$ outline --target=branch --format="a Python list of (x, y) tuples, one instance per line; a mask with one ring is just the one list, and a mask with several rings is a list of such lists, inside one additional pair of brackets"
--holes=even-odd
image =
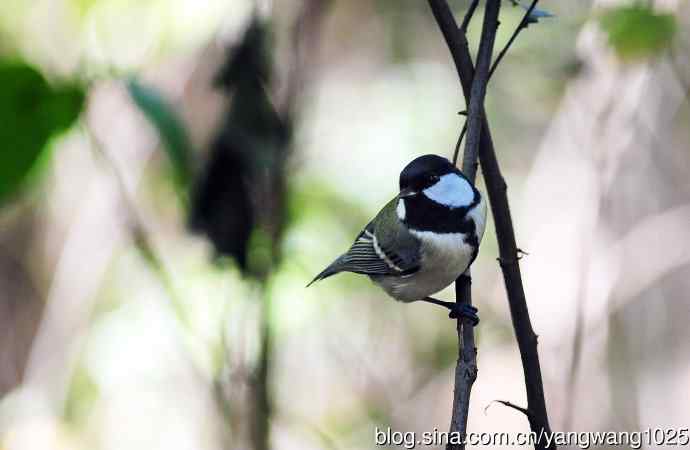
[[(529, 410), (531, 414), (528, 418), (531, 430), (537, 433), (547, 433), (551, 431), (546, 410), (541, 372), (537, 348), (537, 337), (533, 330), (529, 316), (519, 265), (518, 252), (507, 195), (507, 186), (500, 170), (496, 156), (490, 131), (485, 115), (481, 112), (481, 132), (479, 138), (479, 158), (481, 163), (495, 225), (500, 257), (504, 263), (500, 265), (502, 270), (510, 308), (513, 326), (521, 356)], [(466, 99), (471, 98), (474, 70), (466, 39), (456, 25), (451, 12), (445, 0), (428, 0), (432, 11), (451, 53)], [(535, 445), (536, 449), (556, 449), (554, 444), (548, 447), (539, 442)]]
[(521, 21), (518, 25), (508, 41), (499, 54), (492, 66), (489, 72), (489, 77), (490, 79), (499, 64), (517, 37), (523, 29), (527, 28), (530, 22), (530, 16), (532, 12), (536, 6), (539, 0), (533, 0), (531, 4), (526, 11)]
[[(481, 39), (478, 54), (478, 62), (477, 75), (472, 82), (471, 95), (468, 99), (468, 121), (472, 137), (467, 139), (463, 160), (462, 170), (471, 182), (475, 181), (483, 114), (483, 106), (497, 28), (501, 0), (488, 0), (485, 10)], [(471, 322), (459, 318), (457, 324), (459, 344), (459, 357), (456, 367), (454, 397), (450, 432), (452, 436), (466, 436), (470, 394), (477, 374), (476, 351), (473, 326)], [(460, 39), (466, 49), (468, 45), (463, 32), (459, 32), (454, 18), (446, 2), (428, 0), (437, 21), (445, 23), (448, 27), (444, 33), (446, 39)], [(465, 274), (461, 275), (456, 282), (456, 302), (471, 305), (471, 279), (469, 269)], [(466, 28), (478, 2), (474, 1), (471, 5), (463, 20), (462, 31)], [(467, 54), (457, 53), (458, 59), (471, 68), (472, 64), (468, 49)], [(464, 444), (449, 443), (447, 449), (464, 448)], [(455, 164), (459, 149), (459, 140), (454, 157)], [(459, 66), (458, 73), (462, 72)]]
[(484, 410), (485, 414), (486, 413), (490, 406), (494, 403), (498, 403), (510, 408), (514, 409), (520, 412), (529, 418), (531, 416), (531, 412), (527, 409), (514, 404), (511, 402), (503, 400), (494, 400), (486, 406)]
[[(480, 149), (480, 160), (494, 219), (502, 270), (514, 329), (521, 356), (529, 410), (533, 413), (529, 418), (531, 430), (537, 433), (551, 433), (546, 409), (540, 365), (537, 347), (537, 337), (533, 330), (527, 306), (519, 265), (519, 258), (507, 195), (507, 186), (498, 165), (488, 125), (484, 119)], [(555, 443), (549, 447), (539, 444), (536, 449), (555, 449)]]
[(471, 86), (471, 82), (474, 75), (474, 66), (470, 54), (466, 37), (464, 33), (460, 30), (448, 5), (445, 0), (427, 0), (430, 6), (435, 19), (439, 27), (448, 46), (460, 79), (463, 85), (463, 90), (468, 99)]
[(461, 25), (460, 26), (460, 31), (464, 34), (466, 33), (467, 29), (480, 0), (473, 0), (468, 9), (464, 17)]
[(483, 28), (477, 58), (477, 64), (471, 87), (469, 99), (466, 97), (468, 103), (467, 136), (463, 159), (462, 170), (466, 177), (474, 184), (476, 176), (482, 121), (484, 114), (484, 100), (489, 79), (492, 54), (498, 25), (498, 16), (500, 8), (500, 0), (487, 0)]
[[(500, 51), (489, 72), (488, 78), (490, 80), (501, 61), (516, 39), (520, 32), (528, 26), (530, 15), (536, 6), (539, 0), (534, 0), (527, 10), (521, 21), (502, 50)], [(464, 123), (456, 145), (452, 160), (454, 165), (457, 163), (458, 156), (460, 147), (467, 130), (467, 119)], [(461, 26), (461, 30), (466, 31), (467, 23), (473, 12), (473, 8), (476, 8), (478, 0), (475, 0), (468, 11)]]

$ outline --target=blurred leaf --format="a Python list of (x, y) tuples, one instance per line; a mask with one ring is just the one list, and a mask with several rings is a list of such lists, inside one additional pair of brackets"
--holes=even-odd
[(69, 382), (68, 390), (63, 409), (64, 418), (69, 424), (78, 425), (88, 418), (95, 403), (99, 395), (99, 390), (98, 386), (84, 366), (80, 364), (76, 368)]
[(172, 165), (175, 185), (179, 194), (185, 205), (192, 176), (191, 162), (192, 152), (191, 145), (183, 122), (169, 102), (153, 87), (143, 85), (135, 79), (130, 79), (127, 84), (128, 91), (133, 100), (138, 107), (157, 130), (163, 143), (163, 148), (166, 152)]
[[(541, 9), (535, 7), (530, 13), (527, 22), (528, 24), (537, 23), (540, 19), (547, 18), (551, 18), (555, 17), (555, 15), (545, 10)], [(523, 9), (528, 10), (528, 7), (523, 6)]]
[[(545, 10), (541, 9), (535, 6), (530, 13), (527, 19), (527, 25), (535, 23), (538, 23), (539, 19), (556, 17), (555, 15)], [(524, 11), (529, 11), (530, 6), (523, 4), (516, 0), (510, 0), (513, 6), (517, 6), (521, 7)]]
[(76, 10), (80, 16), (82, 18), (87, 15), (92, 8), (98, 3), (98, 0), (71, 0), (71, 4)]
[(625, 60), (638, 59), (648, 57), (668, 48), (676, 32), (676, 21), (674, 15), (663, 13), (658, 13), (645, 6), (623, 6), (618, 8), (608, 9), (600, 19), (601, 28), (607, 33), (609, 43), (621, 58)]
[(305, 218), (314, 217), (319, 221), (332, 220), (346, 230), (347, 235), (357, 235), (371, 218), (371, 211), (364, 210), (361, 205), (346, 199), (329, 185), (321, 180), (309, 180), (300, 184), (292, 183), (290, 187), (287, 206), (287, 217), (288, 225), (291, 226), (298, 221)]
[(409, 38), (409, 30), (414, 26), (417, 19), (427, 13), (426, 9), (427, 5), (423, 2), (416, 0), (377, 0), (374, 4), (376, 8), (376, 13), (381, 17), (386, 35), (386, 44), (388, 48), (388, 55), (394, 63), (403, 63), (409, 61), (412, 57), (414, 53), (414, 40)]
[(215, 81), (217, 87), (232, 94), (231, 105), (209, 149), (209, 157), (194, 184), (189, 222), (191, 230), (205, 235), (213, 245), (217, 257), (231, 256), (244, 274), (259, 279), (265, 277), (279, 258), (279, 247), (270, 240), (277, 239), (285, 223), (285, 163), (291, 136), (291, 121), (279, 113), (268, 95), (271, 63), (270, 32), (269, 25), (255, 16), (244, 34), (241, 43), (228, 51), (227, 60), (220, 70)]
[(227, 90), (238, 84), (243, 84), (248, 80), (253, 83), (257, 81), (264, 83), (269, 83), (271, 74), (271, 38), (269, 24), (255, 15), (244, 32), (241, 42), (228, 50), (227, 60), (216, 75), (215, 82), (217, 86)]
[(84, 105), (85, 93), (82, 87), (74, 86), (51, 87), (39, 72), (27, 65), (20, 63), (0, 62), (0, 141), (5, 149), (0, 154), (0, 202), (4, 202), (20, 190), (30, 177), (46, 154), (46, 144), (53, 135), (69, 128), (79, 115)]
[(272, 244), (271, 239), (267, 232), (260, 228), (255, 228), (252, 232), (248, 241), (246, 244), (247, 248), (246, 260), (243, 267), (248, 274), (257, 279), (264, 279), (268, 274), (269, 269), (272, 267)]
[(217, 256), (230, 256), (235, 259), (242, 270), (246, 269), (249, 240), (255, 225), (254, 210), (250, 196), (250, 185), (253, 171), (248, 156), (252, 155), (250, 145), (242, 144), (242, 136), (231, 126), (221, 127), (219, 135), (215, 138), (211, 146), (209, 158), (195, 183), (189, 220), (191, 229), (207, 236), (213, 245)]

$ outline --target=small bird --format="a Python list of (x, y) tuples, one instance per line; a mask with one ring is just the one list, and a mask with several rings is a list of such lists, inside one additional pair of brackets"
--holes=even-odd
[(486, 223), (486, 203), (477, 189), (448, 159), (431, 154), (418, 157), (408, 164), (401, 173), (399, 180), (400, 191), (359, 234), (348, 251), (339, 257), (311, 281), (308, 285), (341, 272), (351, 272), (368, 276), (394, 299), (404, 302), (423, 301), (450, 308), (450, 318), (468, 317), (476, 324), (478, 320), (476, 308), (469, 305), (458, 306), (457, 302), (446, 302), (429, 297), (448, 286), (468, 269), (477, 256)]

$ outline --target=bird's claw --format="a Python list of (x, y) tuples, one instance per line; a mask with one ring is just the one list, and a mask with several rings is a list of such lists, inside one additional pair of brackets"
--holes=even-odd
[(456, 303), (456, 306), (450, 310), (449, 315), (450, 319), (458, 319), (459, 317), (466, 318), (470, 320), (473, 326), (476, 326), (480, 320), (478, 316), (478, 309), (472, 305), (466, 304), (460, 304)]
[(449, 317), (453, 319), (466, 318), (470, 320), (473, 326), (476, 326), (479, 322), (478, 309), (470, 304), (467, 304), (455, 302), (442, 301), (431, 297), (427, 297), (421, 300), (444, 307), (450, 310)]

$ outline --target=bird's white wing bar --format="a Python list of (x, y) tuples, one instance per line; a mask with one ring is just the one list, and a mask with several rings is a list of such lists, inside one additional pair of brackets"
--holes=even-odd
[(380, 247), (377, 239), (374, 233), (366, 230), (364, 232), (366, 236), (370, 237), (374, 249), (379, 258), (383, 260), (390, 268), (398, 272), (403, 272), (403, 269), (402, 269), (392, 261)]
[(342, 269), (365, 274), (380, 275), (389, 274), (393, 271), (401, 271), (399, 268), (395, 269), (393, 263), (379, 247), (375, 236), (366, 229), (348, 251), (342, 257), (341, 261)]

